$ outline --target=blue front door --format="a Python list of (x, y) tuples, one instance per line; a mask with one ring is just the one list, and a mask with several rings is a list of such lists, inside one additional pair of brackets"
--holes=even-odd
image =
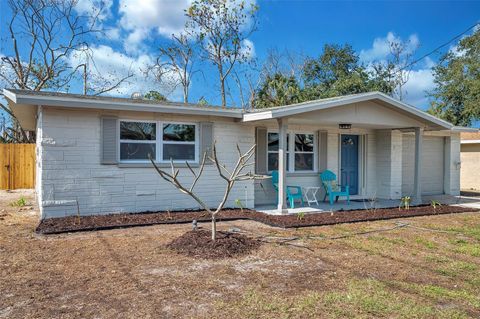
[(358, 194), (359, 178), (359, 174), (358, 165), (359, 159), (358, 155), (359, 151), (358, 142), (359, 140), (358, 135), (341, 135), (341, 185), (349, 185), (350, 189), (350, 195), (354, 195)]

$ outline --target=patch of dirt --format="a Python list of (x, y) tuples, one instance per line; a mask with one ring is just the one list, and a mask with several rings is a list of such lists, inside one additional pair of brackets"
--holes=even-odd
[(175, 239), (167, 245), (167, 247), (179, 253), (192, 257), (196, 257), (209, 259), (213, 259), (229, 257), (235, 257), (245, 255), (253, 251), (259, 247), (261, 243), (260, 241), (250, 238), (245, 235), (225, 232), (217, 232), (217, 237), (214, 242), (211, 238), (211, 232), (204, 230), (198, 230), (194, 231), (190, 231)]
[[(477, 211), (477, 209), (444, 205), (435, 209), (431, 206), (412, 206), (409, 210), (394, 208), (370, 209), (315, 213), (306, 214), (301, 218), (295, 214), (285, 215), (271, 215), (256, 211), (244, 209), (226, 209), (219, 213), (217, 219), (219, 221), (226, 221), (246, 219), (257, 221), (270, 226), (289, 228), (329, 225), (341, 223), (347, 223), (419, 216), (446, 214)], [(190, 223), (194, 220), (201, 222), (210, 220), (209, 214), (204, 211), (178, 211), (172, 212), (125, 213), (91, 216), (73, 216), (45, 219), (41, 221), (36, 230), (40, 234), (54, 234), (68, 232), (96, 230), (160, 224), (169, 224)]]
[[(392, 229), (397, 223), (391, 220), (293, 229), (274, 228), (251, 220), (223, 221), (217, 225), (219, 231), (229, 231), (235, 227), (251, 238), (302, 238), (294, 243), (308, 248), (266, 242), (244, 257), (215, 259), (195, 259), (173, 251), (166, 246), (192, 228), (190, 224), (175, 224), (45, 236), (32, 234), (39, 220), (38, 207), (29, 212), (9, 204), (24, 195), (29, 205), (35, 203), (34, 194), (0, 192), (0, 211), (7, 215), (0, 222), (0, 318), (210, 318), (320, 318), (333, 317), (430, 318), (453, 317), (480, 318), (478, 303), (480, 294), (480, 261), (476, 248), (480, 243), (480, 216), (479, 212), (407, 218), (401, 221), (412, 226)], [(376, 230), (363, 236), (352, 234)], [(207, 232), (210, 225), (200, 224)]]

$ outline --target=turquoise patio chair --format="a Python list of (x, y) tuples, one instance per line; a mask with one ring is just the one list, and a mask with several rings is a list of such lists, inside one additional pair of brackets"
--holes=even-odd
[(330, 205), (333, 205), (335, 199), (336, 202), (340, 196), (345, 196), (347, 200), (347, 204), (351, 203), (350, 202), (349, 186), (347, 185), (344, 186), (337, 184), (337, 180), (336, 176), (333, 172), (329, 170), (325, 170), (320, 174), (320, 178), (323, 186), (325, 190), (325, 195), (323, 199), (324, 202), (328, 194)]
[[(300, 200), (300, 201), (303, 207), (304, 203), (302, 189), (300, 186), (289, 186), (287, 185), (286, 189), (287, 201), (289, 202), (290, 208), (295, 208), (295, 200)], [(278, 171), (274, 170), (273, 172), (272, 170), (272, 183), (274, 187), (278, 194), (278, 179), (279, 181)], [(278, 195), (277, 197), (277, 205), (278, 203)]]

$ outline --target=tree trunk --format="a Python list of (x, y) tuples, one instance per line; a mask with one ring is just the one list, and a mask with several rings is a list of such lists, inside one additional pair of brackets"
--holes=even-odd
[(226, 102), (225, 85), (225, 81), (224, 79), (220, 79), (221, 88), (222, 104), (222, 108), (225, 108), (226, 106)]
[(188, 87), (184, 86), (183, 91), (184, 99), (184, 103), (188, 103)]
[(212, 215), (212, 217), (211, 224), (212, 222), (211, 229), (211, 238), (214, 242), (216, 239), (216, 216), (214, 215)]

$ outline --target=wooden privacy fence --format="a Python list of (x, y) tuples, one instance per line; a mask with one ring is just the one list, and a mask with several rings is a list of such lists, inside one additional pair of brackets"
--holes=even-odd
[(0, 189), (10, 189), (33, 188), (35, 185), (35, 144), (0, 144)]

